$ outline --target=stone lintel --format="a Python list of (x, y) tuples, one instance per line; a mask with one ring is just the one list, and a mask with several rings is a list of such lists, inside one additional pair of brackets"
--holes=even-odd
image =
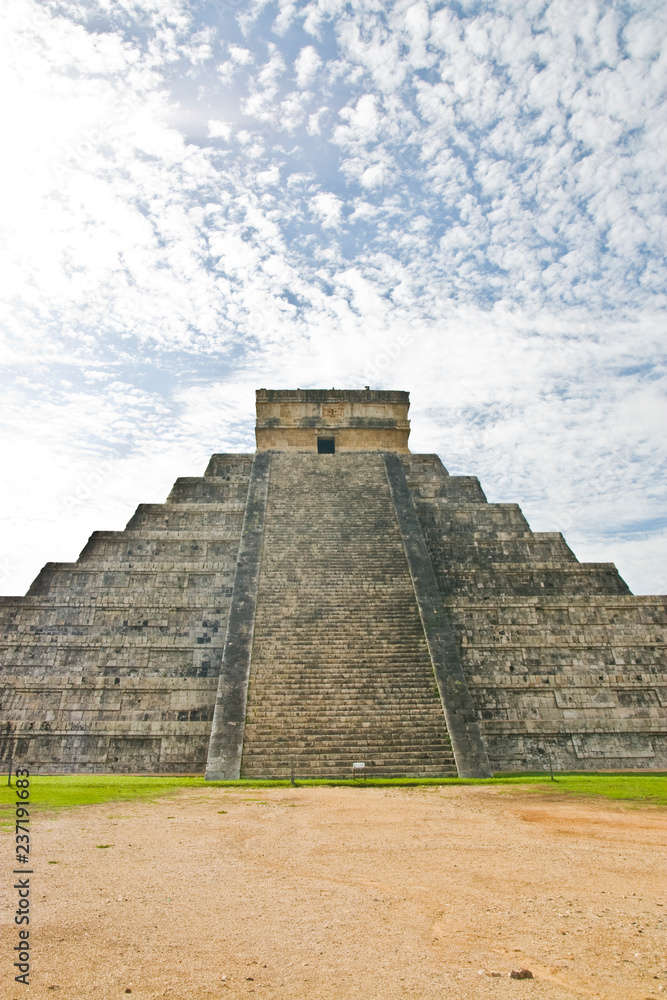
[(282, 403), (286, 402), (297, 403), (338, 403), (343, 402), (385, 404), (390, 403), (404, 405), (407, 411), (409, 404), (409, 392), (401, 390), (341, 389), (270, 389), (263, 388), (256, 390), (257, 403)]

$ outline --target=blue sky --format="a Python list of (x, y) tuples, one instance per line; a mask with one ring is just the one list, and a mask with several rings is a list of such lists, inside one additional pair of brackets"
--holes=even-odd
[(411, 391), (412, 450), (438, 452), (451, 473), (479, 475), (489, 500), (519, 502), (535, 530), (562, 530), (580, 560), (614, 561), (634, 591), (667, 592), (665, 490), (665, 230), (667, 16), (663, 3), (502, 0), (498, 2), (276, 2), (149, 0), (4, 0), (0, 14), (4, 155), (0, 164), (3, 368), (0, 588), (7, 594), (23, 593), (45, 560), (74, 560), (92, 530), (122, 528), (138, 502), (162, 502), (176, 476), (201, 474), (212, 451), (253, 451), (254, 388), (371, 386)]

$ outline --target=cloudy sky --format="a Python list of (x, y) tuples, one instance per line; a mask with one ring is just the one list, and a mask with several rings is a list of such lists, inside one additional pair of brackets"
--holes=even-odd
[(310, 0), (3, 0), (0, 10), (3, 154), (0, 163), (3, 371), (0, 584), (3, 594), (23, 593), (45, 560), (74, 560), (92, 529), (122, 529), (138, 502), (162, 502), (177, 475), (201, 475), (212, 451), (253, 451), (254, 388), (364, 386), (410, 390), (413, 451), (437, 451), (452, 474), (478, 474), (490, 501), (519, 502), (535, 530), (562, 530), (580, 560), (615, 561), (633, 591), (647, 593), (667, 591), (665, 492), (665, 232), (667, 9), (661, 0), (404, 0)]

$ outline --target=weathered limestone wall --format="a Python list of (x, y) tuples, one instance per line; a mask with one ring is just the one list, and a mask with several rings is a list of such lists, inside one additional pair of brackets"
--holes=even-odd
[(140, 505), (124, 532), (94, 532), (76, 564), (46, 564), (25, 597), (0, 600), (0, 677), (3, 723), (0, 732), (0, 751), (5, 762), (11, 753), (42, 771), (92, 771), (159, 772), (204, 771), (222, 651), (253, 455), (214, 455), (203, 478), (178, 479), (166, 504)]
[(542, 769), (549, 753), (560, 769), (667, 768), (667, 597), (633, 597), (612, 564), (580, 564), (559, 534), (531, 532), (517, 504), (488, 504), (476, 478), (449, 476), (437, 456), (422, 455), (403, 460), (446, 609), (459, 639), (461, 659), (493, 769), (498, 770)]
[(407, 417), (409, 405), (408, 392), (368, 390), (277, 390), (259, 389), (256, 395), (257, 416), (256, 437), (258, 450), (301, 451), (318, 452), (318, 437), (334, 438), (336, 452), (365, 451), (391, 451), (408, 453), (409, 422)]

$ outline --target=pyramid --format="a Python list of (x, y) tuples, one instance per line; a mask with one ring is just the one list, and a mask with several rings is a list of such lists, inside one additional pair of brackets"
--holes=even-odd
[(47, 563), (24, 597), (0, 598), (1, 757), (29, 763), (35, 772), (204, 773), (211, 779), (351, 776), (353, 772), (376, 776), (487, 776), (497, 772), (543, 770), (550, 762), (559, 770), (662, 769), (667, 767), (666, 597), (634, 596), (611, 563), (579, 563), (560, 533), (531, 532), (518, 504), (489, 504), (476, 477), (450, 476), (437, 455), (409, 452), (408, 392), (364, 390), (258, 390), (255, 454), (213, 454), (203, 477), (178, 479), (164, 504), (140, 504), (124, 531), (94, 532), (76, 563)]

